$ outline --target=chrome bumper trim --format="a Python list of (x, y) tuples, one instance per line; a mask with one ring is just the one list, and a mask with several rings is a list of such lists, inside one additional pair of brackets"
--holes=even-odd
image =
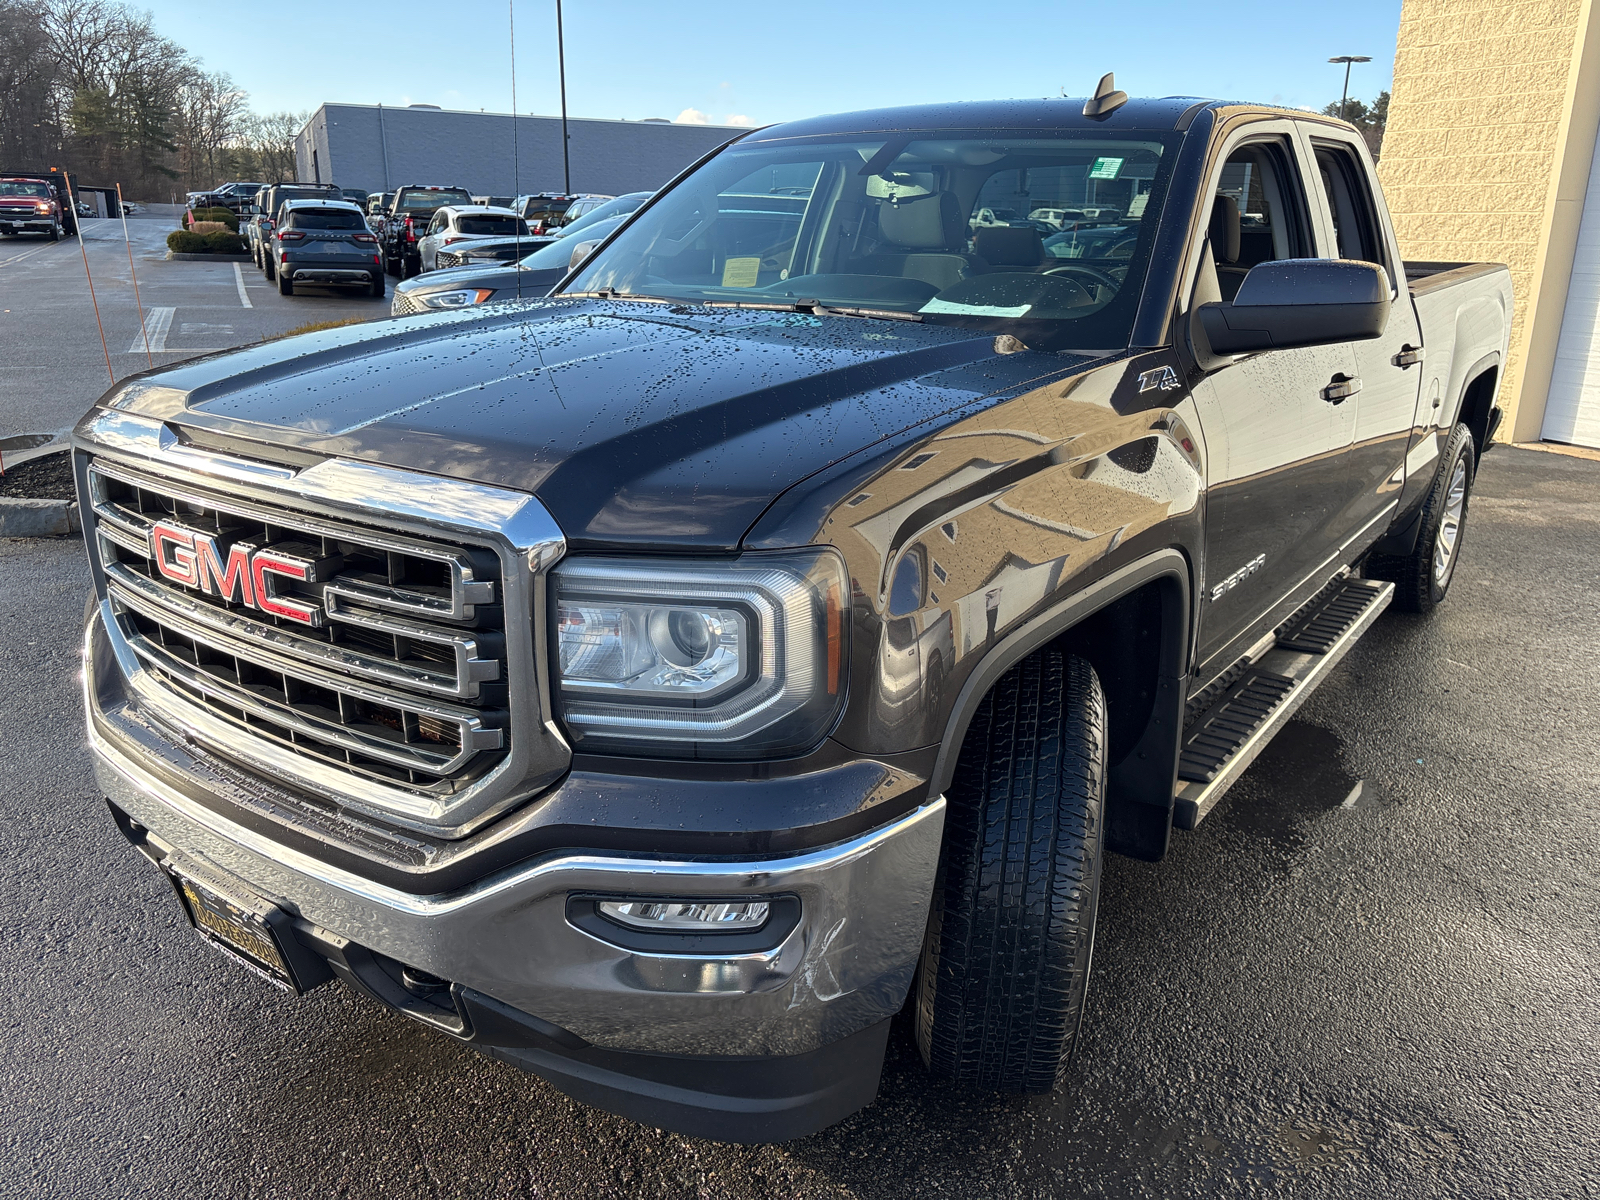
[[(868, 835), (807, 853), (762, 861), (688, 862), (587, 854), (562, 854), (507, 871), (456, 893), (423, 897), (374, 883), (242, 827), (171, 788), (136, 761), (137, 748), (113, 744), (90, 723), (89, 737), (97, 779), (110, 800), (177, 854), (230, 877), (323, 929), (560, 1025), (600, 1047), (681, 1054), (790, 1055), (813, 1050), (892, 1016), (905, 1000), (921, 947), (941, 841), (945, 806), (942, 796)], [(780, 944), (768, 951), (721, 956), (635, 953), (592, 937), (566, 921), (566, 899), (573, 892), (738, 898), (790, 893), (801, 898), (802, 920)]]

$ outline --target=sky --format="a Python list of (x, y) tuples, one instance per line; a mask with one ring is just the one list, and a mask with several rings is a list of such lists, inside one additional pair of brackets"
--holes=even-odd
[[(568, 109), (573, 117), (682, 120), (761, 125), (815, 114), (920, 102), (1089, 94), (1106, 70), (1130, 96), (1192, 95), (1318, 108), (1340, 98), (1344, 69), (1326, 63), (1334, 55), (1369, 55), (1374, 61), (1353, 67), (1351, 96), (1369, 100), (1389, 85), (1401, 0), (1236, 1), (1223, 5), (1167, 0), (984, 4), (939, 0), (729, 4), (705, 0), (692, 6), (630, 0), (565, 0), (564, 15)], [(192, 0), (133, 0), (152, 13), (158, 30), (248, 91), (255, 111), (311, 111), (323, 102), (429, 104), (464, 110), (512, 111), (512, 21), (514, 21), (517, 112), (558, 114), (555, 0), (402, 0), (341, 4), (317, 0), (278, 0), (244, 25)]]

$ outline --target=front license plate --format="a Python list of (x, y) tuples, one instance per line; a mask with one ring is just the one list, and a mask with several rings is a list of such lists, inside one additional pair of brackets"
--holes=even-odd
[(280, 911), (264, 900), (239, 894), (228, 895), (216, 887), (193, 878), (169, 866), (167, 870), (191, 923), (203, 937), (272, 982), (296, 992), (300, 991), (271, 923), (271, 918)]

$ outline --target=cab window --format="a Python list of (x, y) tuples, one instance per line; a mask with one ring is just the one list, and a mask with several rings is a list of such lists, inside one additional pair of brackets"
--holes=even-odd
[(1320, 186), (1333, 224), (1335, 240), (1334, 250), (1339, 258), (1368, 262), (1380, 266), (1386, 265), (1377, 231), (1377, 221), (1364, 170), (1349, 148), (1335, 143), (1314, 143)]
[(1203, 269), (1214, 269), (1221, 300), (1232, 301), (1250, 268), (1263, 262), (1314, 256), (1299, 174), (1285, 141), (1274, 139), (1241, 146), (1232, 152), (1222, 168), (1206, 227), (1211, 262)]

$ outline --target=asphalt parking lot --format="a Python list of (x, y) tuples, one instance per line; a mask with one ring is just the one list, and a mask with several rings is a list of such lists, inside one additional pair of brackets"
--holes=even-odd
[[(953, 1092), (926, 1079), (904, 1027), (894, 1035), (878, 1103), (828, 1131), (790, 1145), (738, 1148), (666, 1134), (581, 1107), (544, 1084), (330, 986), (297, 1001), (269, 990), (203, 946), (181, 921), (168, 886), (120, 840), (90, 779), (80, 728), (75, 653), (86, 575), (79, 541), (0, 542), (0, 815), (9, 851), (0, 861), (0, 996), (4, 996), (0, 1195), (48, 1197), (1318, 1197), (1592, 1197), (1600, 1194), (1600, 955), (1595, 822), (1600, 798), (1600, 463), (1499, 447), (1484, 462), (1451, 599), (1432, 619), (1386, 615), (1197, 833), (1177, 835), (1166, 863), (1110, 862), (1086, 1040), (1070, 1081), (1053, 1097), (1023, 1099)], [(170, 284), (198, 325), (260, 319), (228, 308), (225, 272), (213, 283)]]
[[(166, 261), (165, 237), (177, 227), (176, 207), (153, 206), (153, 211), (127, 219), (144, 319), (141, 323), (121, 220), (82, 220), (84, 252), (74, 237), (52, 244), (36, 237), (0, 237), (0, 347), (4, 347), (0, 383), (0, 436), (68, 429), (109, 386), (106, 350), (117, 379), (209, 350), (230, 348), (285, 332), (306, 322), (389, 315), (389, 301), (362, 297), (350, 289), (299, 286), (294, 297), (283, 297), (252, 263)], [(85, 250), (106, 342), (103, 348), (84, 267)], [(147, 358), (145, 329), (151, 333)]]

